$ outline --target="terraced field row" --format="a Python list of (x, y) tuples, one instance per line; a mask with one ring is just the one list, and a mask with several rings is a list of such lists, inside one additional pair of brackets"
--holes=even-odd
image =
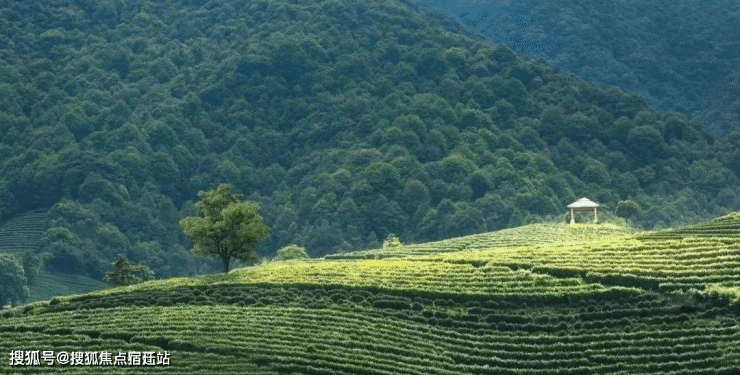
[(38, 247), (41, 235), (46, 225), (46, 212), (30, 212), (18, 216), (4, 223), (0, 228), (0, 253), (7, 253), (14, 254), (20, 260), (25, 252), (34, 250)]
[(534, 272), (564, 277), (580, 277), (589, 282), (605, 282), (609, 285), (621, 285), (668, 291), (693, 288), (702, 289), (709, 284), (720, 284), (728, 286), (740, 286), (740, 245), (720, 238), (707, 238), (687, 237), (682, 239), (662, 240), (650, 240), (624, 239), (617, 241), (609, 239), (582, 244), (570, 242), (563, 242), (545, 245), (511, 248), (496, 248), (466, 251), (423, 257), (431, 261), (444, 261), (487, 262), (492, 265), (505, 265), (529, 269)]
[(101, 280), (96, 280), (86, 276), (72, 275), (46, 271), (38, 274), (35, 281), (30, 287), (29, 302), (41, 300), (48, 300), (56, 296), (63, 295), (85, 293), (91, 291), (108, 288), (112, 285)]
[[(442, 251), (422, 256), (381, 259), (348, 259), (274, 262), (232, 271), (223, 282), (250, 284), (256, 283), (338, 285), (412, 291), (429, 294), (439, 293), (477, 295), (486, 295), (492, 298), (504, 298), (514, 295), (549, 298), (578, 297), (631, 288), (646, 290), (676, 291), (694, 288), (701, 290), (707, 285), (740, 286), (740, 253), (735, 242), (722, 239), (689, 237), (670, 240), (641, 240), (620, 235), (616, 237), (592, 239), (585, 243), (579, 241), (557, 242), (532, 246), (499, 247), (487, 248), (468, 244), (468, 250)], [(212, 277), (168, 280), (167, 285), (192, 285), (213, 282)], [(161, 284), (155, 282), (129, 289), (117, 289), (121, 293), (134, 291), (138, 288), (158, 288)], [(448, 246), (443, 243), (435, 243), (439, 247)]]
[[(387, 260), (365, 254), (351, 258), (276, 262), (235, 270), (228, 274), (164, 280), (43, 301), (0, 312), (0, 351), (17, 350), (150, 350), (171, 352), (171, 366), (146, 368), (74, 367), (18, 367), (0, 363), (2, 373), (168, 373), (208, 373), (383, 374), (736, 374), (740, 368), (740, 289), (733, 288), (740, 267), (737, 240), (730, 236), (682, 236), (654, 239), (621, 232), (611, 235), (583, 230), (578, 240), (563, 240), (568, 232), (562, 226), (541, 237), (533, 236), (534, 226), (506, 233), (470, 236), (431, 244), (384, 249)], [(416, 247), (415, 256), (403, 249)], [(529, 244), (520, 239), (528, 232)]]
[(733, 238), (740, 237), (740, 213), (735, 212), (725, 216), (717, 218), (713, 220), (696, 224), (673, 229), (669, 229), (651, 232), (639, 235), (638, 238), (659, 240), (662, 239), (670, 239), (681, 238), (689, 236), (700, 237), (718, 237)]
[(527, 269), (539, 274), (570, 278), (580, 278), (587, 282), (664, 291), (682, 291), (694, 288), (701, 289), (713, 284), (731, 287), (740, 287), (740, 240), (737, 236), (740, 230), (740, 214), (736, 213), (704, 223), (676, 229), (644, 233), (634, 233), (625, 228), (612, 225), (589, 225), (535, 224), (512, 229), (431, 243), (334, 255), (331, 259), (356, 259), (405, 257), (433, 262), (466, 262), (470, 264), (488, 264), (492, 267), (508, 266), (514, 269)]
[[(170, 368), (138, 368), (143, 372), (187, 373), (203, 365), (220, 374), (237, 373), (364, 374), (604, 374), (608, 373), (729, 374), (740, 365), (740, 329), (736, 315), (727, 307), (703, 300), (680, 306), (650, 295), (623, 295), (615, 302), (580, 300), (547, 305), (534, 303), (527, 305), (478, 298), (428, 298), (382, 293), (361, 288), (311, 288), (223, 285), (211, 288), (182, 288), (175, 290), (95, 298), (87, 297), (72, 301), (5, 313), (0, 322), (0, 351), (43, 348), (58, 350), (136, 350), (171, 351)], [(55, 373), (108, 373), (106, 368), (54, 367)], [(38, 373), (39, 368), (13, 368), (18, 373)], [(104, 302), (112, 307), (95, 306)], [(136, 373), (124, 368), (121, 373)], [(183, 302), (174, 301), (187, 295)]]
[(543, 244), (574, 241), (583, 242), (600, 239), (606, 236), (625, 236), (633, 234), (628, 228), (609, 224), (598, 225), (582, 224), (571, 225), (553, 224), (532, 224), (525, 226), (507, 229), (495, 232), (485, 233), (433, 242), (381, 249), (377, 249), (327, 255), (324, 259), (381, 259), (395, 257), (402, 257), (452, 252), (474, 249), (528, 246), (535, 244)]
[[(294, 261), (268, 263), (258, 266), (233, 270), (222, 282), (238, 284), (280, 284), (341, 285), (351, 287), (363, 287), (428, 294), (484, 295), (490, 298), (508, 298), (514, 296), (523, 296), (531, 298), (552, 298), (577, 297), (616, 292), (639, 293), (637, 289), (583, 282), (580, 278), (569, 277), (563, 278), (537, 274), (524, 270), (515, 271), (505, 266), (490, 266), (483, 262), (471, 262), (457, 261), (441, 262), (406, 259), (376, 260)], [(215, 278), (190, 278), (167, 281), (166, 286), (206, 285)], [(165, 283), (153, 283), (93, 293), (127, 293), (149, 289), (156, 289)]]
[(7, 331), (0, 332), (0, 348), (6, 357), (12, 351), (20, 350), (25, 351), (52, 351), (55, 356), (62, 351), (70, 355), (81, 352), (98, 354), (108, 352), (114, 356), (120, 353), (137, 353), (149, 352), (170, 354), (170, 365), (138, 366), (105, 365), (99, 366), (62, 365), (57, 364), (51, 366), (42, 360), (38, 366), (11, 366), (5, 360), (0, 366), (4, 374), (139, 374), (143, 373), (150, 374), (193, 374), (202, 372), (213, 374), (277, 374), (274, 370), (268, 369), (247, 361), (238, 361), (230, 357), (211, 353), (180, 351), (168, 351), (156, 346), (112, 338), (92, 338), (87, 335), (26, 331), (22, 328), (19, 332)]
[[(550, 285), (549, 279), (536, 279), (542, 276), (556, 276), (564, 284), (581, 278), (586, 283), (597, 283), (654, 290), (671, 291), (687, 290), (693, 288), (702, 289), (709, 284), (740, 287), (740, 244), (723, 238), (690, 237), (668, 240), (642, 240), (626, 237), (616, 239), (610, 237), (584, 243), (570, 241), (528, 246), (483, 248), (470, 250), (443, 252), (434, 255), (418, 256), (401, 261), (386, 260), (386, 268), (399, 266), (393, 283), (406, 286), (405, 275), (421, 276), (431, 271), (419, 271), (431, 267), (446, 267), (455, 269), (435, 271), (436, 273), (459, 275), (469, 281), (464, 288), (474, 287), (470, 283), (481, 283), (476, 292), (496, 293), (496, 287), (489, 284), (504, 285), (500, 279), (489, 272), (503, 266), (519, 269), (530, 269), (534, 274), (529, 276), (538, 282)], [(333, 275), (339, 278), (361, 279), (368, 283), (376, 282), (371, 273), (363, 271), (362, 267), (356, 268), (349, 274), (337, 269), (339, 263), (320, 263), (324, 272), (308, 272), (310, 276), (329, 282)], [(443, 279), (455, 285), (457, 276), (445, 276)], [(466, 266), (441, 265), (458, 262)], [(523, 272), (513, 279), (526, 279)], [(440, 282), (440, 288), (449, 288), (444, 282)], [(378, 264), (365, 260), (366, 265)], [(283, 277), (294, 277), (278, 272)], [(419, 261), (427, 261), (430, 265), (425, 265)], [(252, 272), (263, 272), (259, 268)], [(392, 275), (394, 271), (390, 271), (385, 275)]]

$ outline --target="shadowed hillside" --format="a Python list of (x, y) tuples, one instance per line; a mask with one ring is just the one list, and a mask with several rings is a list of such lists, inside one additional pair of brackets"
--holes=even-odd
[(639, 0), (621, 0), (606, 2), (595, 2), (564, 0), (552, 1), (527, 0), (523, 1), (490, 0), (478, 1), (415, 0), (466, 26), (470, 32), (510, 46), (514, 51), (546, 60), (587, 80), (616, 85), (625, 91), (638, 91), (646, 95), (652, 105), (663, 110), (674, 110), (690, 117), (699, 116), (705, 121), (708, 131), (725, 135), (737, 130), (740, 123), (740, 104), (737, 93), (740, 88), (740, 51), (738, 47), (740, 36), (736, 23), (740, 8), (736, 1), (662, 0), (647, 2)]

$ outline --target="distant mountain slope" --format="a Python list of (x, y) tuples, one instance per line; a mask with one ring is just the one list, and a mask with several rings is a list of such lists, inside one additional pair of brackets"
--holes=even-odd
[[(559, 224), (563, 231), (601, 231), (601, 239), (563, 239), (553, 243), (544, 234), (525, 244), (520, 237), (523, 232), (534, 233), (534, 226), (499, 232), (499, 240), (520, 245), (489, 247), (474, 240), (470, 248), (455, 252), (432, 249), (447, 246), (446, 242), (428, 243), (432, 255), (378, 260), (301, 260), (274, 262), (234, 270), (228, 274), (162, 280), (40, 302), (0, 312), (0, 351), (10, 353), (27, 348), (71, 352), (110, 352), (114, 356), (150, 352), (146, 366), (89, 366), (49, 365), (43, 360), (36, 366), (11, 366), (8, 361), (0, 362), (0, 371), (21, 374), (44, 373), (192, 373), (204, 371), (216, 374), (524, 374), (734, 374), (740, 367), (740, 350), (736, 344), (740, 331), (740, 304), (728, 301), (727, 293), (739, 293), (726, 282), (737, 276), (728, 272), (740, 259), (736, 251), (708, 259), (704, 255), (738, 247), (737, 238), (702, 242), (691, 236), (662, 240), (639, 240), (639, 236), (590, 224), (576, 225)], [(694, 273), (694, 284), (679, 285), (673, 282)], [(724, 223), (710, 222), (703, 226), (722, 230)], [(24, 364), (24, 350), (12, 357)], [(170, 355), (168, 368), (162, 362), (164, 353)], [(640, 267), (653, 273), (641, 276)], [(677, 255), (675, 243), (684, 244)], [(606, 266), (612, 274), (601, 274)]]
[(568, 72), (572, 72), (588, 80), (616, 85), (625, 91), (639, 91), (648, 97), (651, 104), (663, 110), (679, 111), (689, 117), (700, 116), (706, 122), (709, 131), (726, 134), (740, 127), (740, 102), (737, 93), (740, 88), (740, 34), (736, 25), (740, 12), (740, 6), (736, 1), (668, 0), (656, 1), (626, 0), (605, 2), (561, 1), (469, 1), (417, 0), (469, 28), (472, 32), (508, 45), (515, 51), (549, 61)]
[(619, 201), (632, 198), (644, 208), (634, 223), (646, 227), (683, 223), (739, 209), (740, 155), (733, 137), (715, 138), (704, 133), (702, 124), (679, 114), (655, 111), (642, 96), (588, 83), (546, 64), (522, 58), (509, 49), (466, 34), (459, 26), (414, 4), (398, 1), (212, 1), (205, 5), (184, 1), (97, 2), (71, 0), (54, 2), (6, 2), (1, 4), (0, 69), (0, 210), (5, 219), (35, 207), (49, 208), (50, 227), (43, 235), (42, 249), (50, 270), (83, 274), (100, 279), (118, 253), (155, 269), (159, 277), (215, 271), (217, 263), (193, 258), (177, 220), (193, 212), (197, 192), (227, 182), (259, 204), (272, 236), (258, 248), (263, 257), (290, 243), (302, 244), (313, 257), (343, 250), (377, 247), (392, 232), (408, 244), (495, 230), (542, 220), (560, 221), (566, 205), (585, 195), (603, 205), (606, 219)]

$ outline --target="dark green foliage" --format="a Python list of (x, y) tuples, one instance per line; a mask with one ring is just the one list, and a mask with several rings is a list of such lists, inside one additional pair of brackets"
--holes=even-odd
[(39, 271), (42, 264), (41, 257), (37, 254), (33, 252), (26, 252), (23, 256), (23, 267), (25, 276), (28, 284), (34, 283)]
[(454, 154), (444, 158), (441, 162), (441, 175), (444, 180), (449, 183), (461, 181), (475, 170), (475, 164), (473, 163), (464, 156), (459, 154)]
[(630, 129), (627, 136), (627, 146), (633, 156), (637, 159), (638, 165), (648, 164), (654, 162), (656, 158), (661, 158), (664, 154), (667, 147), (659, 130), (651, 126), (640, 126)]
[(107, 272), (104, 280), (113, 282), (117, 286), (122, 286), (136, 284), (145, 281), (154, 279), (154, 273), (146, 265), (134, 265), (130, 264), (127, 258), (123, 256), (119, 256), (118, 260), (113, 264), (114, 268), (113, 271)]
[(616, 211), (617, 216), (625, 219), (625, 222), (627, 222), (629, 218), (639, 213), (640, 209), (639, 205), (635, 202), (631, 200), (627, 200), (623, 201), (620, 201), (617, 206)]
[[(736, 3), (717, 2), (706, 5), (700, 1), (686, 1), (668, 8), (658, 3), (646, 3), (639, 6), (614, 7), (604, 4), (587, 7), (575, 6), (566, 0), (547, 2), (524, 0), (511, 5), (502, 14), (513, 18), (511, 26), (496, 28), (494, 40), (508, 44), (516, 52), (550, 61), (565, 71), (576, 74), (590, 81), (614, 85), (603, 90), (579, 87), (574, 97), (595, 103), (618, 117), (623, 116), (631, 118), (643, 109), (647, 102), (663, 110), (679, 111), (688, 116), (699, 115), (711, 131), (726, 134), (738, 127), (738, 92), (740, 77), (735, 64), (726, 64), (740, 57), (736, 42), (727, 42), (725, 36), (729, 36), (730, 40), (738, 40), (738, 31), (733, 27), (734, 13), (739, 9)], [(552, 82), (541, 76), (537, 65), (531, 65), (509, 58), (507, 75), (518, 79), (530, 88), (539, 87), (535, 83), (540, 77), (545, 89)], [(646, 96), (636, 95), (626, 101), (619, 97), (617, 86), (626, 91), (636, 90)], [(482, 22), (476, 28), (491, 37), (487, 22)], [(540, 43), (532, 41), (532, 34), (540, 35), (546, 40)], [(570, 21), (567, 27), (560, 22), (567, 15)], [(433, 1), (425, 1), (429, 6), (442, 8)]]
[(430, 196), (428, 189), (421, 181), (415, 179), (411, 179), (406, 181), (404, 188), (399, 199), (399, 203), (402, 209), (409, 215), (413, 214), (420, 206), (429, 202)]
[(8, 303), (16, 304), (25, 302), (29, 294), (26, 277), (23, 268), (18, 263), (13, 255), (5, 254), (0, 254), (0, 307), (4, 306)]
[(372, 189), (374, 194), (381, 194), (392, 198), (400, 187), (401, 177), (397, 169), (388, 163), (382, 162), (374, 162), (366, 168), (363, 174)]
[(223, 260), (223, 272), (228, 273), (231, 257), (247, 262), (256, 262), (256, 243), (265, 239), (269, 232), (269, 228), (262, 222), (262, 218), (259, 212), (259, 205), (255, 202), (241, 202), (242, 194), (231, 192), (232, 186), (228, 184), (220, 184), (216, 189), (208, 191), (201, 191), (197, 194), (202, 198), (195, 206), (198, 215), (186, 217), (180, 221), (183, 231), (194, 241), (193, 254), (217, 256)]

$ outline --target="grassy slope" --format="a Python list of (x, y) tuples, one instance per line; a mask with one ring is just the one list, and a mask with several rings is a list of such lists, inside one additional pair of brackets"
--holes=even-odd
[[(734, 373), (740, 368), (738, 309), (717, 293), (696, 292), (710, 285), (737, 287), (739, 215), (731, 215), (693, 227), (659, 232), (632, 233), (622, 227), (540, 224), (426, 244), (338, 255), (320, 260), (279, 262), (235, 270), (228, 274), (163, 280), (39, 302), (5, 312), (0, 319), (0, 350), (132, 351), (170, 351), (172, 366), (147, 368), (146, 372), (189, 373), (204, 371), (217, 373), (416, 374), (528, 374), (669, 373), (673, 374)], [(43, 367), (61, 373), (141, 373), (143, 368)], [(0, 365), (3, 373), (38, 373), (39, 367), (9, 367), (7, 361)]]
[[(14, 217), (0, 225), (0, 254), (4, 253), (14, 255), (21, 266), (23, 261), (23, 255), (27, 252), (35, 251), (39, 245), (42, 233), (46, 227), (47, 213), (40, 211), (34, 211)], [(110, 284), (84, 276), (70, 275), (41, 270), (37, 276), (36, 281), (29, 286), (29, 302), (49, 299), (59, 295), (84, 293), (90, 291), (109, 287)]]

